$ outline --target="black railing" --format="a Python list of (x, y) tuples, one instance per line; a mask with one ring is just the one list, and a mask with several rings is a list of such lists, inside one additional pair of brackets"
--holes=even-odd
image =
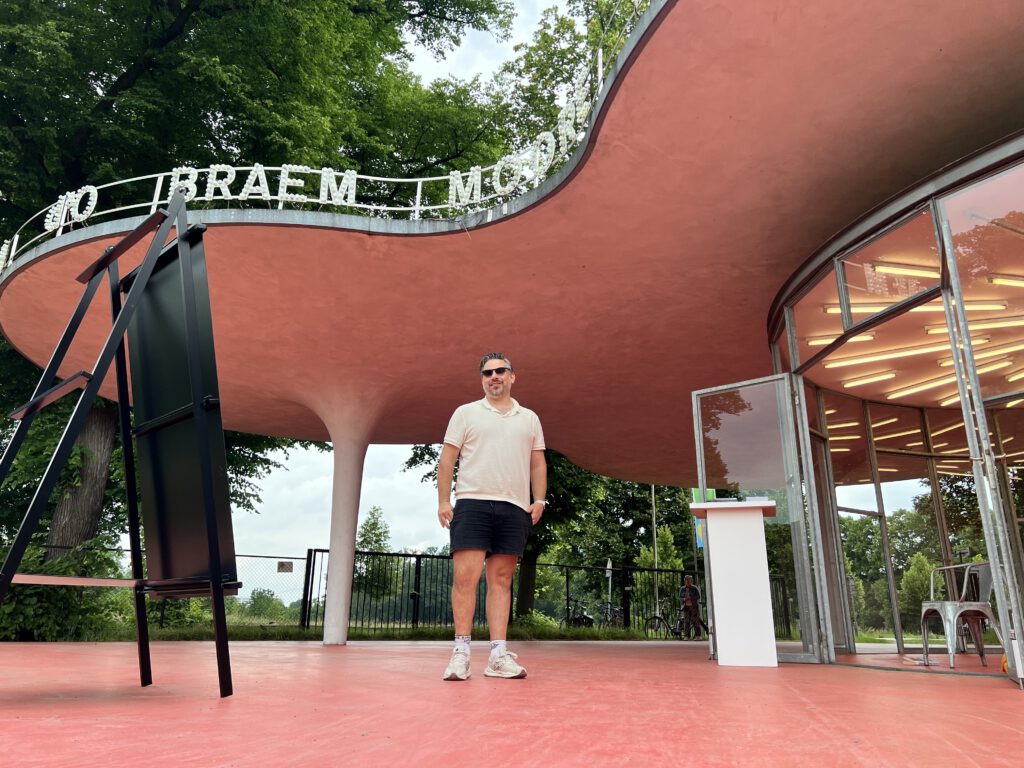
[[(679, 606), (678, 595), (685, 576), (690, 575), (703, 594), (705, 587), (701, 573), (666, 569), (610, 568), (538, 563), (533, 609), (556, 622), (567, 621), (582, 609), (597, 625), (608, 618), (629, 628), (640, 629), (647, 618), (659, 611), (659, 601), (673, 619)], [(411, 553), (385, 553), (356, 551), (349, 621), (351, 627), (372, 631), (427, 626), (444, 627), (453, 625), (451, 610), (452, 563), (449, 556)], [(302, 627), (322, 626), (328, 550), (316, 549), (308, 551), (301, 617)], [(792, 639), (792, 612), (784, 576), (772, 575), (770, 579), (772, 605), (776, 635), (779, 639)], [(478, 587), (475, 623), (485, 622), (485, 584), (483, 578)], [(517, 601), (518, 577), (513, 579), (513, 606)]]

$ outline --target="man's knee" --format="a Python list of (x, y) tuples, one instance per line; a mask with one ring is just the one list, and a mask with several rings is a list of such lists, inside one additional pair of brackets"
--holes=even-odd
[(453, 579), (455, 587), (461, 589), (467, 588), (474, 589), (479, 581), (484, 563), (484, 553), (473, 550), (463, 550), (453, 554)]
[(503, 589), (510, 589), (513, 576), (519, 559), (515, 556), (493, 555), (487, 562), (487, 576), (488, 586)]

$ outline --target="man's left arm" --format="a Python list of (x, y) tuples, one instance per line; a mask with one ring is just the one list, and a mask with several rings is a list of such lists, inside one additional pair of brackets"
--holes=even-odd
[(533, 450), (531, 454), (530, 471), (531, 489), (534, 500), (529, 509), (534, 526), (538, 523), (545, 509), (545, 497), (547, 490), (547, 466), (543, 450)]

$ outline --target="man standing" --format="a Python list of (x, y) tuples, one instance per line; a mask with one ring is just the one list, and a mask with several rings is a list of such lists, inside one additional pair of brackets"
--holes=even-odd
[[(452, 604), (455, 627), (455, 646), (443, 680), (467, 680), (470, 676), (470, 644), (477, 589), (482, 570), (486, 567), (486, 613), (492, 646), (484, 676), (523, 679), (527, 673), (506, 646), (506, 635), (511, 603), (511, 580), (533, 525), (538, 522), (545, 509), (547, 477), (544, 439), (538, 416), (510, 396), (515, 377), (510, 361), (498, 352), (484, 356), (479, 365), (484, 398), (458, 407), (449, 422), (438, 467), (438, 518), (443, 527), (449, 528), (454, 572)], [(456, 459), (460, 463), (453, 507), (450, 499)]]
[(699, 588), (693, 584), (692, 576), (684, 574), (684, 583), (679, 592), (679, 596), (683, 615), (682, 634), (684, 638), (702, 639), (702, 632), (707, 633), (708, 629), (701, 616), (701, 593)]

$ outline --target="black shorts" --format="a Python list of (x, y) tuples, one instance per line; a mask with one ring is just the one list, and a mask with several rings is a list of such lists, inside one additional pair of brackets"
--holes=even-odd
[(489, 555), (494, 554), (522, 556), (529, 535), (532, 529), (532, 516), (518, 505), (503, 501), (471, 499), (458, 499), (455, 504), (453, 517), (450, 527), (450, 550), (473, 549), (483, 550)]

